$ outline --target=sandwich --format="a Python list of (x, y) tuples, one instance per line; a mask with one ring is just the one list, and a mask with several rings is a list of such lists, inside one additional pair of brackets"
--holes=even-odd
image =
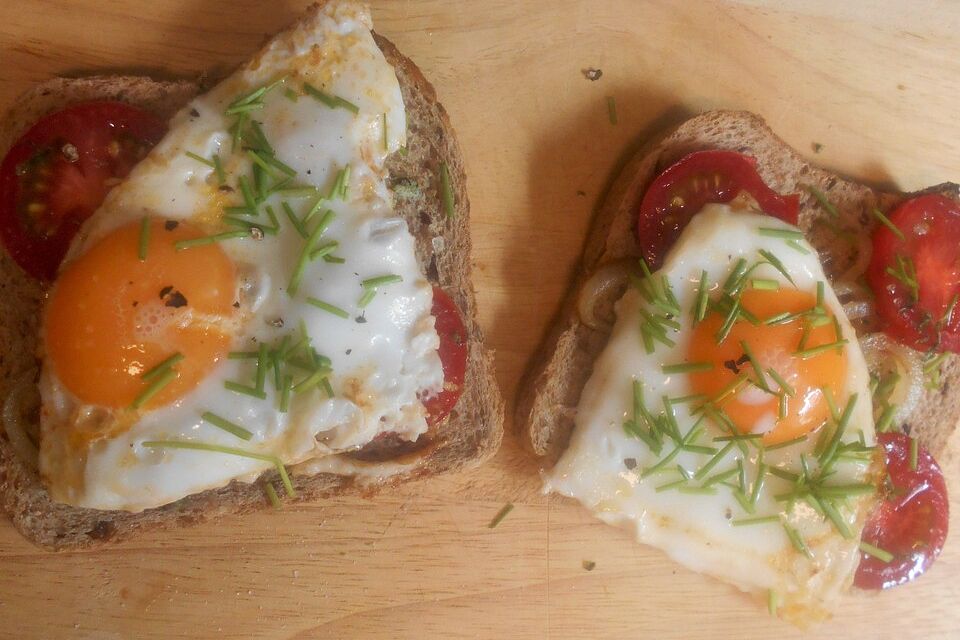
[(126, 538), (144, 529), (192, 524), (216, 516), (355, 491), (370, 493), (393, 484), (477, 465), (495, 452), (502, 436), (503, 407), (477, 320), (470, 270), (469, 206), (462, 159), (448, 116), (419, 69), (373, 29), (369, 10), (353, 2), (332, 0), (311, 6), (299, 21), (270, 40), (249, 62), (205, 92), (196, 83), (109, 76), (51, 80), (20, 97), (0, 127), (0, 215), (3, 357), (0, 374), (4, 427), (0, 442), (0, 496), (16, 527), (33, 542), (54, 549), (85, 547)]
[(916, 579), (933, 563), (946, 537), (949, 516), (944, 478), (935, 460), (960, 417), (956, 352), (960, 333), (957, 227), (960, 223), (957, 184), (942, 184), (916, 194), (883, 192), (816, 168), (780, 140), (758, 116), (745, 112), (715, 111), (693, 117), (636, 155), (611, 188), (587, 239), (581, 272), (530, 370), (517, 409), (517, 424), (527, 448), (545, 461), (544, 490), (576, 499), (604, 522), (622, 527), (686, 567), (722, 580), (753, 596), (782, 618), (803, 627), (830, 616), (849, 589), (882, 589)]

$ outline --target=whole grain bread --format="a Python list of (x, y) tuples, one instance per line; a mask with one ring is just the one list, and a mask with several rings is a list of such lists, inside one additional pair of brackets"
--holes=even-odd
[[(311, 500), (351, 492), (370, 494), (394, 484), (477, 465), (494, 454), (501, 444), (504, 406), (493, 373), (492, 355), (485, 345), (477, 319), (470, 261), (469, 205), (463, 161), (448, 115), (437, 99), (435, 90), (412, 61), (402, 55), (390, 41), (375, 33), (376, 41), (399, 78), (408, 120), (407, 154), (394, 154), (386, 161), (395, 194), (395, 209), (406, 221), (415, 238), (417, 258), (428, 279), (444, 288), (457, 303), (467, 330), (468, 364), (463, 393), (452, 413), (413, 443), (385, 437), (354, 453), (338, 455), (322, 473), (292, 476), (298, 500)], [(233, 482), (226, 487), (197, 494), (165, 506), (136, 513), (75, 508), (52, 501), (32, 467), (17, 455), (5, 432), (0, 429), (0, 500), (16, 527), (33, 542), (51, 549), (79, 548), (129, 538), (144, 530), (189, 525), (227, 514), (248, 512), (270, 506), (262, 483), (278, 483), (276, 472), (265, 473), (256, 483)], [(196, 82), (160, 82), (140, 77), (101, 76), (76, 79), (58, 78), (37, 86), (21, 97), (0, 124), (0, 156), (39, 117), (74, 103), (91, 100), (118, 100), (139, 106), (167, 119), (201, 90)], [(36, 352), (39, 310), (44, 293), (42, 285), (24, 274), (5, 252), (0, 251), (0, 403), (17, 384), (37, 379)], [(447, 216), (442, 202), (439, 166), (446, 162), (454, 195), (455, 215)]]
[[(553, 325), (529, 367), (516, 410), (516, 424), (523, 442), (535, 454), (554, 462), (565, 449), (572, 430), (581, 392), (592, 371), (593, 363), (607, 342), (608, 331), (590, 328), (581, 321), (577, 307), (579, 292), (586, 280), (603, 265), (641, 256), (634, 232), (635, 212), (650, 182), (662, 170), (691, 151), (710, 149), (734, 150), (754, 157), (761, 177), (777, 193), (801, 193), (799, 225), (818, 252), (828, 277), (834, 281), (857, 261), (860, 251), (869, 250), (869, 236), (876, 223), (873, 208), (887, 210), (910, 195), (880, 191), (814, 167), (778, 137), (758, 115), (741, 111), (711, 111), (692, 118), (658, 140), (652, 141), (627, 163), (609, 191), (586, 240), (581, 266)], [(903, 426), (906, 431), (918, 437), (935, 455), (942, 450), (960, 417), (960, 358), (950, 355), (943, 364), (939, 389), (928, 389)], [(612, 318), (613, 303), (623, 294), (625, 286), (608, 290), (596, 306)], [(958, 199), (958, 185), (950, 183), (926, 189)], [(824, 194), (840, 215), (832, 216), (813, 194), (812, 187)], [(863, 326), (876, 326), (876, 318), (865, 318)]]

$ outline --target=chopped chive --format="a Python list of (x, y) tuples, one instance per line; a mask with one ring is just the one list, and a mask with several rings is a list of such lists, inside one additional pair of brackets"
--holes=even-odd
[(763, 439), (763, 434), (757, 433), (748, 433), (746, 434), (740, 434), (721, 436), (717, 436), (713, 438), (713, 442), (721, 442), (750, 441), (755, 441)]
[(798, 531), (793, 527), (784, 521), (782, 525), (790, 541), (796, 550), (804, 554), (807, 558), (812, 560), (814, 557), (812, 552), (807, 545)]
[(228, 224), (235, 226), (242, 227), (248, 230), (256, 229), (265, 234), (266, 235), (276, 235), (279, 229), (275, 226), (270, 226), (244, 219), (230, 216), (224, 216), (223, 221)]
[(263, 392), (265, 388), (266, 377), (268, 362), (268, 348), (266, 343), (261, 342), (259, 347), (256, 372), (255, 387), (258, 391)]
[(253, 191), (247, 176), (241, 176), (238, 180), (238, 185), (241, 191), (246, 207), (253, 212), (257, 212), (257, 202), (254, 196)]
[(266, 399), (266, 392), (255, 388), (232, 381), (224, 381), (224, 387), (233, 392), (257, 398), (262, 400)]
[(358, 307), (362, 309), (369, 305), (372, 302), (376, 295), (377, 291), (376, 289), (367, 289), (363, 294), (357, 303)]
[(757, 378), (756, 383), (762, 390), (769, 391), (770, 389), (765, 377), (764, 372), (759, 362), (755, 357), (746, 340), (741, 340), (740, 345), (751, 366)]
[(272, 167), (278, 170), (282, 173), (288, 176), (288, 180), (296, 177), (297, 171), (277, 158), (276, 156), (271, 153), (261, 156), (263, 160), (269, 164)]
[(714, 369), (714, 364), (707, 362), (689, 363), (666, 364), (661, 366), (662, 372), (666, 374), (709, 371)]
[(448, 166), (445, 161), (440, 163), (440, 178), (441, 196), (444, 209), (447, 218), (453, 218), (456, 212), (455, 207), (455, 198), (453, 190)]
[(703, 495), (716, 495), (716, 487), (708, 487), (702, 486), (698, 487), (694, 486), (682, 486), (678, 488), (679, 492), (684, 494)]
[(310, 260), (315, 260), (319, 258), (323, 258), (329, 255), (339, 247), (339, 242), (335, 241), (331, 241), (317, 248), (310, 255)]
[(745, 512), (751, 515), (755, 513), (755, 508), (749, 501), (749, 500), (743, 491), (738, 488), (731, 493)]
[(876, 430), (880, 433), (885, 433), (891, 431), (894, 416), (896, 409), (896, 405), (887, 405), (884, 409), (876, 423)]
[(488, 528), (492, 529), (497, 527), (504, 519), (514, 508), (513, 504), (508, 502), (501, 508), (488, 525)]
[(606, 101), (607, 105), (608, 117), (611, 125), (617, 125), (618, 121), (618, 117), (617, 112), (615, 98), (612, 96), (607, 96)]
[(815, 198), (824, 210), (834, 218), (839, 218), (839, 213), (835, 206), (831, 203), (823, 192), (811, 185), (807, 185), (806, 188)]
[(697, 299), (695, 305), (694, 323), (696, 324), (702, 321), (705, 317), (707, 308), (707, 304), (709, 300), (707, 282), (708, 275), (706, 271), (702, 270), (697, 295)]
[(365, 289), (376, 288), (388, 284), (402, 282), (402, 277), (399, 275), (391, 274), (387, 275), (369, 278), (362, 281), (361, 286)]
[(307, 232), (300, 220), (293, 211), (289, 204), (285, 200), (280, 204), (285, 213), (299, 235), (305, 240), (308, 236)]
[(772, 589), (769, 589), (767, 595), (767, 604), (768, 612), (770, 616), (776, 615), (777, 611), (779, 607), (779, 597), (776, 591)]
[(698, 480), (702, 479), (727, 455), (734, 445), (734, 442), (729, 442), (709, 460), (695, 473), (694, 478)]
[(250, 237), (249, 230), (238, 230), (236, 231), (230, 231), (203, 237), (182, 240), (175, 243), (175, 249), (179, 251), (193, 247), (206, 245), (232, 239), (236, 239)]
[(360, 110), (356, 105), (341, 97), (329, 94), (319, 89), (308, 83), (304, 83), (303, 88), (306, 93), (319, 101), (331, 109), (342, 108), (352, 112), (355, 116)]
[(310, 256), (316, 244), (323, 233), (333, 220), (334, 214), (331, 210), (327, 210), (312, 232), (305, 242), (296, 266), (289, 283), (288, 288), (288, 293), (291, 297), (296, 294), (303, 276), (306, 267), (310, 260)]
[(835, 349), (837, 349), (849, 343), (847, 339), (843, 339), (815, 347), (799, 350), (793, 353), (793, 355), (802, 359), (807, 359)]
[(349, 313), (341, 308), (312, 297), (308, 297), (306, 300), (307, 303), (340, 317), (345, 319), (349, 317)]
[(275, 153), (272, 147), (267, 140), (260, 123), (255, 120), (251, 120), (250, 125), (253, 132), (261, 149), (271, 156)]
[(778, 396), (778, 409), (777, 418), (779, 422), (785, 419), (787, 415), (787, 395), (781, 392)]
[(254, 359), (258, 357), (258, 352), (254, 351), (247, 352), (228, 352), (228, 359)]
[(895, 556), (890, 552), (873, 545), (865, 541), (861, 540), (859, 544), (859, 549), (866, 554), (875, 558), (884, 563), (890, 563)]
[(909, 453), (910, 469), (916, 471), (918, 464), (919, 444), (918, 439), (914, 437), (910, 437), (910, 446)]
[(284, 91), (283, 95), (288, 99), (293, 102), (297, 102), (299, 98), (299, 94), (291, 88), (287, 87)]
[(794, 250), (803, 255), (810, 255), (810, 250), (805, 247), (797, 240), (788, 240), (786, 243), (788, 247)]
[[(255, 168), (258, 167), (275, 178), (279, 177), (279, 175), (276, 168), (270, 163), (258, 152), (252, 149), (247, 149), (246, 153), (253, 163)], [(258, 188), (258, 191), (263, 192), (263, 190)]]
[(253, 433), (243, 427), (221, 417), (211, 412), (204, 412), (201, 416), (203, 420), (210, 423), (219, 428), (230, 433), (235, 436), (243, 440), (248, 441), (253, 437)]
[(250, 112), (263, 109), (264, 103), (254, 102), (252, 103), (246, 104), (228, 108), (224, 113), (227, 115), (236, 115), (241, 114), (245, 115)]
[(732, 468), (725, 471), (712, 475), (702, 482), (702, 486), (707, 487), (722, 482), (736, 474), (739, 471), (735, 468)]
[(779, 449), (785, 448), (804, 442), (808, 439), (808, 435), (802, 435), (795, 438), (782, 442), (772, 445), (766, 446), (765, 449), (767, 451), (771, 451)]
[(217, 176), (218, 184), (222, 185), (226, 182), (226, 178), (222, 163), (218, 154), (212, 155), (215, 174)]
[(774, 291), (779, 290), (779, 281), (772, 279), (750, 279), (751, 287), (756, 290), (767, 290)]
[(181, 352), (176, 352), (159, 363), (141, 375), (141, 380), (148, 381), (157, 377), (177, 363), (183, 360), (185, 356)]
[(190, 151), (186, 151), (185, 154), (186, 156), (207, 166), (211, 168), (215, 168), (216, 166), (214, 162), (203, 157), (197, 154)]
[(237, 448), (191, 441), (181, 441), (173, 440), (169, 441), (160, 440), (156, 441), (143, 441), (142, 446), (149, 448), (167, 448), (206, 451), (226, 454), (269, 462), (274, 465), (279, 474), (288, 495), (292, 497), (296, 495), (289, 477), (281, 460), (275, 456), (242, 450)]
[(722, 343), (729, 335), (737, 318), (738, 318), (741, 302), (739, 298), (736, 298), (730, 307), (729, 311), (715, 337), (718, 344)]
[[(774, 466), (770, 466), (767, 470), (769, 474), (782, 479), (786, 480), (790, 482), (796, 482), (799, 477), (798, 475), (780, 468)], [(768, 450), (771, 448), (767, 448), (764, 450)]]
[(715, 396), (712, 402), (717, 405), (728, 397), (736, 394), (743, 385), (749, 380), (745, 373), (741, 373)]
[(751, 506), (756, 506), (761, 492), (765, 483), (765, 477), (767, 473), (767, 465), (761, 462), (758, 466), (757, 470), (757, 474), (750, 497), (749, 497)]
[(762, 249), (757, 252), (772, 266), (792, 284), (795, 286), (795, 283), (782, 262), (772, 252)]
[(795, 389), (790, 385), (772, 368), (768, 368), (766, 371), (777, 384), (781, 391), (782, 391), (791, 397), (795, 397)]
[(764, 516), (748, 518), (739, 518), (731, 520), (730, 523), (733, 526), (749, 526), (758, 524), (775, 523), (780, 523), (780, 515), (771, 515), (769, 516)]
[(253, 90), (233, 101), (228, 107), (231, 108), (247, 105), (258, 101), (266, 92), (268, 88), (264, 85)]
[(853, 535), (845, 521), (831, 500), (824, 499), (819, 501), (823, 510), (828, 519), (832, 522), (834, 526), (844, 538), (849, 539), (853, 537)]
[(281, 509), (282, 505), (280, 500), (272, 484), (268, 483), (264, 483), (264, 489), (266, 494), (273, 508), (277, 509)]
[(308, 186), (291, 186), (272, 190), (273, 192), (278, 193), (285, 197), (292, 198), (315, 198), (319, 196), (319, 191), (316, 187)]
[(761, 227), (758, 230), (759, 235), (768, 237), (772, 237), (798, 241), (804, 239), (804, 235), (801, 231), (792, 229), (770, 228)]
[(823, 307), (824, 302), (825, 288), (825, 283), (822, 281), (818, 281), (816, 285), (816, 303), (817, 307)]
[(919, 285), (917, 280), (915, 267), (912, 258), (896, 254), (895, 258), (897, 263), (897, 268), (887, 267), (885, 272), (908, 288), (914, 302), (919, 301)]
[(132, 409), (139, 409), (170, 383), (178, 376), (178, 372), (171, 368), (167, 368), (163, 373), (159, 375), (144, 389), (136, 396), (130, 407)]
[(231, 151), (235, 152), (242, 144), (243, 138), (243, 131), (247, 118), (247, 113), (240, 113), (232, 128), (232, 144)]
[(141, 262), (145, 261), (147, 259), (150, 236), (150, 217), (144, 216), (141, 221), (138, 248), (138, 257)]
[(873, 215), (885, 226), (901, 241), (905, 241), (906, 239), (902, 231), (885, 215), (881, 212), (879, 208), (873, 207)]
[(747, 272), (748, 268), (746, 258), (740, 257), (736, 262), (722, 287), (724, 291), (730, 292), (736, 289), (740, 281)]
[(284, 376), (281, 385), (281, 393), (279, 407), (279, 411), (283, 413), (287, 412), (289, 408), (290, 395), (292, 390), (292, 376), (288, 374)]
[(655, 492), (659, 493), (665, 491), (677, 488), (684, 485), (689, 481), (685, 478), (682, 478), (678, 480), (668, 483), (661, 485), (655, 487)]

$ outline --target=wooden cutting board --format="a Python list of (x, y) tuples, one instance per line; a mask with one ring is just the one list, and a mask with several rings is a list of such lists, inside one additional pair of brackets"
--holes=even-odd
[[(459, 3), (411, 0), (373, 3), (377, 28), (400, 46), (433, 81), (457, 128), (468, 166), (477, 293), (489, 343), (497, 350), (498, 378), (511, 407), (519, 378), (575, 270), (589, 218), (617, 166), (648, 136), (705, 108), (744, 108), (763, 114), (777, 133), (818, 164), (875, 184), (912, 189), (960, 177), (960, 5), (929, 0), (694, 2), (480, 0)], [(625, 533), (597, 523), (577, 504), (539, 494), (538, 468), (508, 436), (499, 455), (487, 466), (461, 475), (419, 483), (371, 500), (348, 498), (225, 520), (188, 530), (152, 535), (94, 553), (48, 554), (23, 541), (8, 523), (0, 522), (0, 635), (13, 638), (572, 638), (948, 638), (960, 627), (960, 542), (954, 534), (934, 569), (917, 584), (875, 596), (851, 595), (837, 618), (804, 636), (723, 585), (680, 568), (656, 551), (634, 544)], [(134, 0), (20, 0), (0, 3), (0, 111), (32, 84), (57, 74), (118, 71), (182, 77), (221, 72), (240, 62), (303, 8), (303, 0), (211, 2), (187, 0), (147, 3)], [(960, 464), (955, 457), (941, 459), (954, 488), (953, 510), (960, 513)], [(496, 529), (487, 528), (491, 519), (508, 500), (517, 506)], [(614, 97), (619, 122), (610, 124), (606, 97)], [(581, 71), (589, 66), (603, 70), (602, 78), (590, 82)]]

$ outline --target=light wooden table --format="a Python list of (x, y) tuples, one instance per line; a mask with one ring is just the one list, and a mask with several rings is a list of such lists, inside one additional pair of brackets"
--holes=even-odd
[[(960, 177), (960, 4), (927, 0), (749, 2), (441, 1), (375, 2), (376, 26), (424, 69), (451, 114), (467, 159), (481, 320), (497, 353), (498, 378), (511, 404), (519, 377), (572, 276), (592, 210), (618, 164), (646, 136), (704, 108), (733, 107), (758, 111), (792, 145), (812, 158), (814, 141), (823, 145), (816, 162), (864, 180), (911, 189)], [(0, 522), (0, 635), (13, 638), (524, 638), (797, 638), (802, 636), (729, 588), (676, 566), (659, 553), (632, 543), (626, 533), (601, 525), (575, 504), (539, 496), (537, 466), (508, 438), (494, 462), (472, 472), (413, 485), (373, 500), (345, 499), (231, 519), (189, 530), (152, 535), (95, 553), (48, 554), (33, 547)], [(131, 71), (187, 77), (236, 65), (301, 9), (304, 2), (170, 0), (153, 4), (134, 0), (8, 1), (0, 3), (0, 111), (31, 84), (54, 75), (82, 71)], [(960, 625), (960, 541), (954, 534), (937, 566), (917, 584), (874, 597), (850, 596), (838, 617), (805, 637), (954, 638)], [(942, 459), (954, 488), (953, 511), (960, 514), (960, 462)], [(507, 500), (518, 505), (496, 530), (486, 525)], [(620, 124), (608, 122), (606, 96), (615, 96)], [(580, 71), (588, 66), (603, 69), (602, 79), (590, 83)]]

